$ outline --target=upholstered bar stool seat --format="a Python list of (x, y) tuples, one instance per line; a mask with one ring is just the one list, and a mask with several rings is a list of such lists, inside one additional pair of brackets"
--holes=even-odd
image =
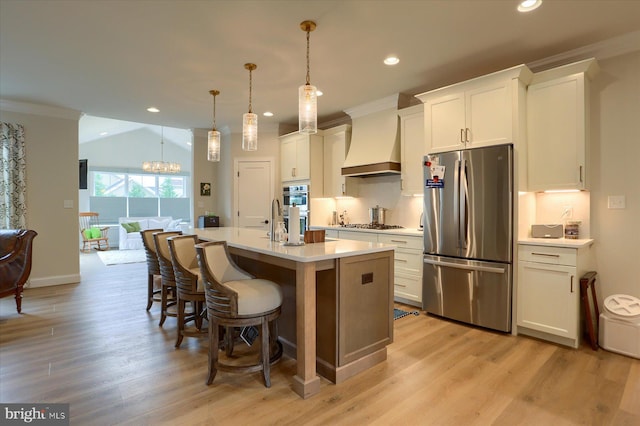
[[(197, 337), (203, 335), (202, 327), (205, 301), (204, 283), (200, 276), (201, 272), (198, 265), (196, 247), (199, 238), (195, 235), (182, 235), (171, 237), (167, 239), (172, 262), (177, 290), (177, 317), (178, 321), (177, 338), (175, 346), (177, 349), (181, 344), (184, 336), (190, 336)], [(193, 320), (195, 324), (195, 330), (186, 329), (186, 324)], [(192, 307), (191, 315), (186, 312), (186, 303), (191, 303)]]
[(153, 238), (154, 233), (162, 232), (162, 229), (147, 229), (140, 232), (146, 256), (146, 260), (148, 272), (148, 281), (147, 304), (146, 310), (149, 311), (154, 302), (161, 302), (161, 284), (157, 289), (154, 284), (155, 276), (160, 277), (160, 269), (159, 262)]
[[(270, 358), (270, 350), (272, 346), (272, 339), (277, 339), (276, 335), (270, 336), (270, 326), (280, 315), (283, 296), (281, 288), (274, 282), (256, 278), (239, 268), (229, 256), (226, 242), (210, 242), (196, 245), (201, 273), (204, 282), (209, 323), (209, 371), (207, 381), (208, 385), (212, 383), (218, 371), (246, 372), (263, 371), (265, 386), (270, 388), (270, 366), (280, 358), (281, 351), (275, 356)], [(258, 326), (260, 337), (260, 362), (253, 365), (233, 365), (221, 362), (219, 355), (219, 326), (228, 328)], [(230, 355), (229, 344), (227, 344), (227, 355)]]
[[(167, 316), (176, 317), (178, 313), (169, 311), (168, 308), (176, 304), (177, 298), (177, 291), (174, 272), (168, 245), (167, 239), (182, 234), (182, 231), (168, 231), (155, 233), (154, 232), (153, 236), (159, 263), (161, 278), (161, 317), (158, 326), (162, 326)], [(173, 302), (169, 297), (173, 297)]]

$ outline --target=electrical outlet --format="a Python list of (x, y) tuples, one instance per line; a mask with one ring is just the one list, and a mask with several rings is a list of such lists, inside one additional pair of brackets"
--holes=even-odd
[(563, 206), (563, 212), (561, 216), (562, 219), (572, 219), (573, 217), (573, 207), (571, 206)]
[(608, 196), (608, 209), (625, 209), (626, 207), (626, 197), (623, 195), (618, 195), (616, 196)]

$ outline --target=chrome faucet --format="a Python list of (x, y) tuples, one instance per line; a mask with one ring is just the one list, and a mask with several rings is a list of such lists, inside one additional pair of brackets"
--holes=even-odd
[(275, 198), (272, 200), (271, 207), (270, 233), (269, 231), (270, 241), (275, 241), (276, 218), (279, 219), (282, 215), (282, 209), (280, 204), (279, 199)]

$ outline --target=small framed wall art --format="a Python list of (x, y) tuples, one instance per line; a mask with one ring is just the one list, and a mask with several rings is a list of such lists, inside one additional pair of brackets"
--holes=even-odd
[(200, 183), (200, 195), (203, 196), (210, 196), (211, 194), (211, 184), (209, 183)]

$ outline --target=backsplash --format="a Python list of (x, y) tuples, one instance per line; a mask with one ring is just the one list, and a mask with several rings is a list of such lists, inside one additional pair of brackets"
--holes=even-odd
[(358, 197), (335, 199), (331, 198), (311, 199), (311, 224), (318, 226), (328, 225), (331, 220), (332, 212), (337, 211), (340, 215), (345, 209), (350, 223), (369, 223), (369, 208), (378, 205), (387, 209), (385, 213), (385, 224), (398, 225), (408, 228), (418, 228), (423, 206), (423, 197), (410, 197), (401, 195), (400, 182), (399, 176), (379, 176), (359, 179), (358, 192)]

